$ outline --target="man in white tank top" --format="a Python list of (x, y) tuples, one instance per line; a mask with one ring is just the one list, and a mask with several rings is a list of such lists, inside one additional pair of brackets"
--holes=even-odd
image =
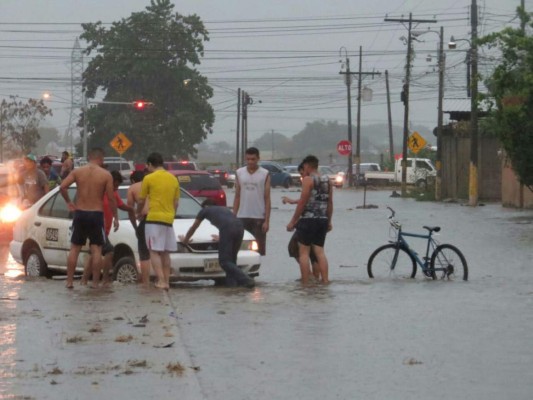
[(266, 234), (269, 229), (269, 222), (271, 209), (270, 190), (270, 176), (268, 170), (259, 166), (259, 149), (252, 147), (246, 150), (245, 154), (246, 166), (240, 168), (236, 171), (235, 194), (233, 209), (233, 213), (243, 222), (244, 228), (254, 235), (259, 245), (259, 253), (265, 256), (266, 248)]

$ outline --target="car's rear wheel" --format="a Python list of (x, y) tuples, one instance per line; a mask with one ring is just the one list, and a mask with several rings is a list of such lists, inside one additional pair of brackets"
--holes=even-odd
[(131, 257), (122, 257), (116, 262), (114, 270), (114, 280), (115, 280), (121, 283), (137, 283), (139, 277), (135, 260)]
[(284, 188), (289, 188), (291, 184), (291, 182), (290, 178), (288, 178), (284, 180), (283, 185)]
[(32, 246), (27, 252), (24, 264), (25, 268), (25, 275), (29, 277), (48, 277), (51, 276), (46, 263), (39, 248), (34, 246)]

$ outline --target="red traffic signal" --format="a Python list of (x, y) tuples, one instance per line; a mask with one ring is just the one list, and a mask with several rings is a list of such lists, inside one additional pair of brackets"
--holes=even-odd
[(133, 107), (138, 110), (142, 110), (149, 106), (153, 105), (153, 103), (142, 100), (137, 100), (132, 103)]

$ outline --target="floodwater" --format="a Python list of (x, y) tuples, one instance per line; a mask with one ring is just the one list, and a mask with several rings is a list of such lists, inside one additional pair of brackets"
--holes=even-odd
[[(85, 288), (67, 292), (62, 281), (27, 280), (16, 277), (21, 268), (5, 257), (1, 259), (15, 277), (0, 276), (2, 297), (20, 300), (3, 300), (0, 317), (1, 343), (0, 398), (93, 398), (97, 395), (139, 398), (170, 397), (216, 399), (452, 399), (529, 399), (533, 398), (533, 279), (531, 258), (533, 254), (533, 211), (508, 210), (495, 203), (473, 208), (454, 203), (438, 204), (389, 197), (390, 191), (369, 191), (365, 202), (379, 206), (374, 209), (357, 209), (363, 202), (363, 192), (335, 190), (333, 230), (327, 237), (326, 252), (329, 258), (331, 285), (302, 288), (296, 280), (300, 276), (296, 262), (288, 258), (286, 245), (291, 235), (285, 229), (295, 207), (281, 204), (281, 195), (298, 197), (297, 191), (274, 189), (271, 225), (257, 287), (253, 290), (215, 287), (210, 282), (175, 285), (168, 294), (115, 284), (114, 289), (97, 293)], [(452, 243), (463, 251), (469, 264), (469, 281), (431, 281), (418, 272), (415, 280), (368, 279), (365, 263), (373, 250), (390, 239), (386, 205), (393, 206), (406, 231), (420, 231), (422, 225), (441, 225), (440, 241)], [(185, 368), (183, 375), (172, 374), (175, 361)], [(134, 327), (145, 314), (150, 320), (145, 327)], [(130, 342), (117, 342), (117, 338), (132, 335)], [(82, 337), (76, 344), (67, 340)], [(227, 190), (230, 203), (233, 190)], [(62, 374), (51, 374), (58, 367)]]

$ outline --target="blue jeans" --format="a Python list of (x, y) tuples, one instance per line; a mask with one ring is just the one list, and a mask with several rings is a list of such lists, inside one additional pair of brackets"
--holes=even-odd
[(220, 229), (219, 236), (219, 262), (221, 267), (226, 273), (226, 282), (227, 286), (243, 285), (251, 279), (237, 266), (237, 255), (242, 243), (244, 232), (243, 224), (237, 220), (234, 224)]

